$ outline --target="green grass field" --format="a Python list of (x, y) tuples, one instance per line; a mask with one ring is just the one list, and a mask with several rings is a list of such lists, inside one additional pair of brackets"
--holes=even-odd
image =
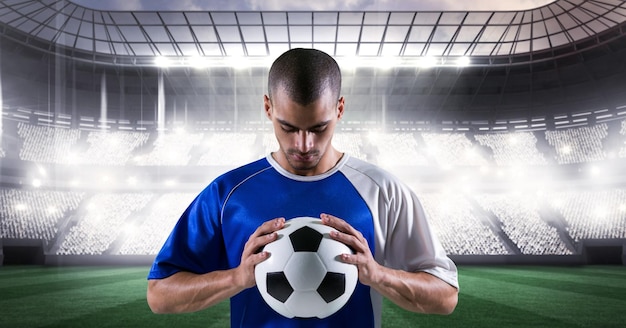
[[(460, 266), (459, 273), (461, 291), (456, 311), (449, 316), (421, 315), (407, 312), (389, 303), (385, 303), (383, 317), (384, 327), (626, 327), (626, 267), (613, 266), (557, 267), (504, 266), (496, 267), (474, 266)], [(228, 302), (198, 313), (175, 315), (156, 315), (151, 313), (145, 301), (147, 267), (55, 267), (5, 266), (0, 268), (0, 327), (229, 327)]]

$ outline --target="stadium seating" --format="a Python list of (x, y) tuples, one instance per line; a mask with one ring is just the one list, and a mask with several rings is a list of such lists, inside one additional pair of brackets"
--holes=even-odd
[(0, 193), (0, 238), (29, 239), (41, 239), (47, 242), (53, 239), (57, 234), (58, 224), (61, 219), (69, 215), (78, 208), (83, 197), (84, 193), (80, 192), (49, 191), (39, 190), (23, 190), (12, 188), (1, 188)]
[(67, 154), (71, 154), (81, 135), (81, 131), (77, 129), (57, 128), (27, 124), (20, 122), (18, 124), (18, 134), (24, 141), (19, 153), (20, 160), (31, 161), (41, 163), (68, 164), (72, 164), (72, 159)]
[(506, 166), (515, 166), (524, 163), (524, 165), (544, 165), (548, 163), (542, 153), (538, 150), (536, 145), (537, 141), (536, 137), (531, 132), (517, 132), (515, 133), (506, 133), (478, 134), (473, 137), (482, 145), (491, 148), (493, 152), (493, 159), (497, 165)]
[(556, 161), (560, 164), (583, 163), (598, 161), (606, 159), (606, 153), (604, 150), (602, 142), (608, 135), (608, 125), (604, 123), (591, 126), (552, 131), (545, 131), (547, 141), (555, 148), (557, 155)]
[(622, 122), (621, 129), (619, 132), (620, 136), (621, 136), (620, 141), (621, 139), (621, 146), (619, 150), (619, 157), (622, 158), (626, 158), (626, 120), (623, 120)]
[(203, 153), (198, 160), (197, 165), (202, 166), (208, 166), (212, 165), (219, 166), (237, 166), (249, 162), (258, 158), (259, 151), (255, 148), (255, 144), (257, 136), (255, 133), (220, 132), (222, 133), (216, 133), (206, 134), (203, 140)]
[(499, 255), (511, 253), (506, 248), (502, 242), (482, 219), (477, 217), (473, 212), (471, 204), (461, 195), (453, 194), (443, 194), (435, 193), (429, 194), (419, 193), (419, 197), (433, 230), (440, 240), (444, 248), (449, 254), (460, 255)]
[(180, 133), (158, 133), (154, 142), (152, 151), (146, 154), (142, 154), (138, 155), (133, 158), (133, 164), (141, 166), (181, 166), (188, 165), (191, 158), (190, 153), (193, 147), (199, 145), (204, 137), (202, 133), (190, 133), (182, 132)]
[(375, 147), (378, 153), (376, 157), (378, 164), (384, 167), (413, 166), (424, 166), (428, 164), (426, 157), (418, 149), (417, 141), (412, 133), (369, 133), (369, 143)]
[(76, 155), (78, 163), (85, 164), (111, 165), (116, 166), (126, 165), (132, 157), (134, 152), (140, 147), (146, 143), (149, 137), (149, 133), (137, 132), (106, 131), (102, 132), (98, 131), (93, 131), (88, 133), (87, 141), (89, 148), (84, 152)]
[[(445, 192), (434, 189), (418, 189), (410, 171), (416, 168), (454, 166), (477, 173), (476, 168), (494, 163), (500, 166), (535, 165), (545, 167), (602, 161), (608, 159), (604, 141), (611, 137), (619, 146), (618, 158), (626, 158), (626, 119), (611, 126), (603, 123), (592, 126), (568, 128), (542, 132), (480, 133), (393, 132), (389, 133), (337, 132), (333, 140), (335, 147), (356, 157), (379, 163), (388, 168), (409, 167), (408, 179), (418, 194), (433, 228), (447, 251), (455, 255), (498, 255), (511, 254), (546, 255), (567, 255), (577, 251), (571, 246), (585, 239), (603, 239), (626, 238), (626, 189), (599, 187), (589, 190), (584, 187), (563, 191), (553, 191), (541, 201), (530, 189), (519, 194), (479, 190), (467, 194), (460, 190)], [(0, 188), (0, 238), (43, 239), (47, 244), (54, 243), (56, 254), (144, 254), (155, 254), (180, 215), (196, 193), (183, 188), (171, 190), (150, 189), (145, 192), (130, 192), (123, 190), (105, 190), (96, 185), (73, 187), (76, 191), (56, 190), (50, 185), (31, 189), (9, 184)], [(10, 160), (36, 162), (62, 168), (80, 165), (102, 165), (121, 170), (145, 166), (235, 166), (253, 160), (279, 148), (273, 133), (240, 132), (168, 133), (125, 131), (91, 131), (35, 125), (22, 122), (8, 122), (18, 134), (20, 148), (10, 152), (1, 151), (0, 156), (20, 156)], [(562, 218), (557, 225), (543, 216), (548, 208)], [(549, 157), (556, 156), (554, 162), (547, 162)]]
[(485, 209), (493, 213), (502, 224), (501, 228), (520, 250), (522, 254), (543, 255), (549, 254), (562, 255), (567, 255), (572, 253), (560, 238), (555, 227), (551, 227), (540, 217), (538, 208), (540, 205), (535, 197), (527, 195), (509, 193), (503, 194), (481, 194), (474, 196), (478, 203)]
[(488, 162), (473, 143), (469, 140), (465, 134), (461, 133), (422, 133), (421, 136), (425, 142), (428, 154), (433, 157), (436, 163), (441, 166), (479, 166), (486, 165)]
[(79, 214), (79, 219), (74, 226), (70, 226), (56, 254), (86, 254), (90, 255), (101, 254), (108, 249), (111, 244), (119, 235), (123, 229), (124, 223), (128, 220), (130, 216), (145, 206), (153, 196), (151, 193), (104, 193), (97, 194), (86, 200), (87, 202), (82, 209), (85, 213)]
[(577, 242), (583, 239), (611, 239), (626, 238), (626, 190), (622, 189), (610, 189), (606, 190), (570, 191), (556, 193), (550, 196), (552, 200), (550, 205), (561, 214), (568, 225), (566, 228), (570, 236)]
[(168, 193), (160, 196), (155, 200), (148, 212), (144, 214), (143, 222), (138, 226), (128, 232), (128, 236), (118, 254), (142, 254), (149, 255), (156, 254), (165, 241), (180, 216), (196, 195), (193, 193)]

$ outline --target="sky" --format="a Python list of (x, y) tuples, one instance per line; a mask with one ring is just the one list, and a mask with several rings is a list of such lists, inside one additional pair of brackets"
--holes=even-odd
[(182, 11), (205, 10), (215, 11), (219, 10), (230, 11), (270, 11), (274, 10), (283, 11), (382, 11), (462, 11), (479, 10), (492, 11), (522, 10), (540, 7), (555, 0), (354, 0), (332, 1), (298, 0), (164, 0), (70, 0), (76, 3), (93, 9), (130, 11), (145, 10), (154, 10), (165, 11), (169, 10)]

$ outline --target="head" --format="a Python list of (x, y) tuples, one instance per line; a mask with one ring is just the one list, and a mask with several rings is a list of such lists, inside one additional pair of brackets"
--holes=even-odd
[(334, 166), (342, 155), (332, 147), (331, 143), (336, 125), (343, 115), (344, 101), (340, 96), (341, 82), (341, 72), (335, 60), (327, 54), (319, 50), (298, 48), (289, 50), (276, 59), (270, 69), (268, 81), (268, 94), (264, 98), (266, 115), (272, 122), (280, 150), (273, 155), (280, 165), (291, 173), (302, 175), (316, 175), (327, 171)]

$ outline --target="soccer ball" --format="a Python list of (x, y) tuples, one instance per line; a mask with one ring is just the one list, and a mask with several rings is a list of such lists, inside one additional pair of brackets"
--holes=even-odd
[(358, 272), (355, 265), (344, 263), (339, 260), (339, 254), (353, 253), (349, 247), (342, 243), (330, 238), (329, 233), (334, 229), (323, 224), (320, 219), (309, 217), (299, 217), (287, 221), (284, 228), (278, 231), (278, 239), (265, 246), (264, 250), (270, 253), (269, 258), (255, 266), (255, 275), (257, 287), (264, 300), (270, 307), (283, 316), (290, 318), (296, 317), (305, 318), (315, 317), (324, 318), (331, 315), (343, 307), (354, 291), (358, 277)]

